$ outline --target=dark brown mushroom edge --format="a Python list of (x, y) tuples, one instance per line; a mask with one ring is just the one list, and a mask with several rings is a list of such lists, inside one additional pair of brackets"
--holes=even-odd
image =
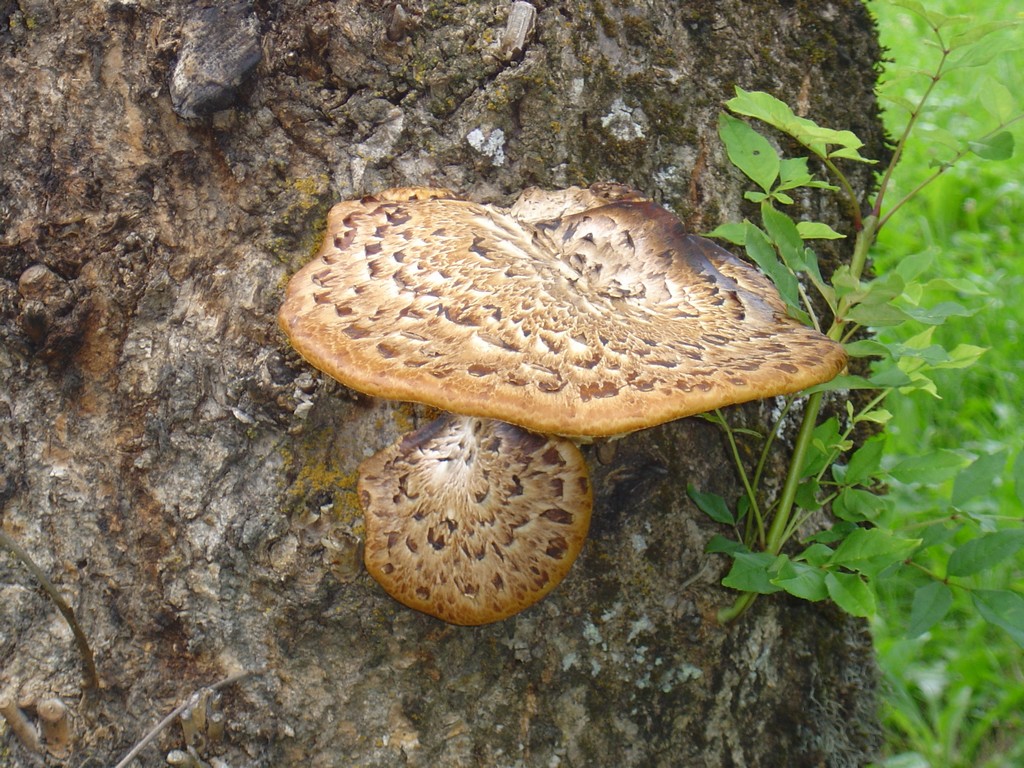
[[(447, 421), (406, 438), (422, 453), (447, 455), (454, 445), (476, 451), (464, 475), (489, 478), (509, 460), (531, 463), (515, 475), (539, 478), (521, 494), (540, 494), (527, 505), (545, 510), (543, 475), (565, 484), (561, 470), (524, 446), (552, 434), (582, 440), (622, 434), (732, 404), (795, 392), (832, 379), (847, 363), (842, 346), (789, 316), (777, 291), (764, 275), (707, 239), (688, 234), (675, 216), (626, 186), (599, 184), (557, 191), (526, 190), (510, 210), (461, 200), (445, 189), (394, 189), (336, 205), (329, 214), (327, 233), (318, 256), (291, 279), (278, 322), (303, 358), (345, 385), (373, 396), (421, 403), (477, 420)], [(542, 596), (558, 579), (526, 592), (523, 581), (509, 587), (504, 608), (482, 578), (507, 551), (473, 547), (469, 539), (440, 535), (453, 524), (451, 490), (428, 511), (429, 498), (415, 504), (398, 483), (414, 476), (402, 450), (394, 446), (363, 464), (360, 487), (367, 519), (366, 566), (390, 593), (411, 606), (456, 623), (478, 623), (508, 616)], [(484, 553), (472, 580), (456, 569), (454, 551)], [(460, 501), (473, 532), (491, 512), (470, 503), (474, 491)], [(435, 547), (430, 569), (404, 553)], [(483, 443), (512, 453), (484, 460), (479, 451)], [(558, 560), (567, 570), (580, 548), (569, 547)], [(551, 447), (566, 461), (568, 444), (551, 438)], [(539, 546), (538, 540), (526, 536), (505, 545)], [(493, 527), (499, 533), (522, 518), (511, 517)], [(484, 443), (465, 437), (476, 429), (488, 436)], [(412, 515), (405, 528), (398, 528), (395, 515)], [(465, 602), (479, 602), (479, 621)], [(517, 425), (499, 427), (484, 420)]]
[(591, 515), (592, 499), (586, 464), (578, 448), (568, 439), (539, 435), (504, 422), (445, 414), (366, 460), (360, 467), (359, 495), (365, 514), (365, 561), (368, 571), (392, 597), (407, 605), (453, 624), (478, 625), (508, 618), (541, 599), (565, 577), (585, 542)]

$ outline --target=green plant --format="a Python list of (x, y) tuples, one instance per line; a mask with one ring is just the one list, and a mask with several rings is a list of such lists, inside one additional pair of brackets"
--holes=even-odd
[[(884, 438), (875, 435), (856, 447), (852, 437), (860, 425), (884, 426), (892, 419), (887, 400), (920, 391), (936, 396), (935, 376), (943, 371), (970, 368), (985, 350), (971, 343), (948, 348), (936, 342), (934, 330), (952, 317), (970, 315), (960, 298), (978, 294), (972, 281), (932, 277), (934, 253), (912, 255), (878, 277), (867, 277), (866, 265), (880, 229), (901, 209), (968, 154), (993, 161), (1010, 158), (1015, 143), (1011, 127), (1024, 118), (1008, 88), (988, 83), (981, 101), (990, 116), (990, 127), (972, 141), (955, 143), (946, 136), (937, 137), (949, 151), (924, 177), (890, 202), (895, 171), (939, 83), (950, 74), (986, 64), (1008, 48), (997, 33), (1014, 22), (972, 25), (965, 18), (944, 16), (910, 0), (893, 2), (920, 16), (933, 34), (939, 57), (917, 99), (892, 98), (896, 106), (907, 111), (888, 166), (881, 170), (875, 198), (863, 206), (842, 170), (849, 162), (870, 162), (859, 154), (862, 144), (851, 132), (826, 129), (794, 114), (787, 105), (767, 94), (742, 91), (725, 105), (733, 114), (757, 120), (797, 141), (810, 156), (781, 159), (770, 142), (745, 121), (723, 113), (718, 129), (732, 162), (758, 187), (745, 196), (760, 206), (760, 227), (748, 221), (724, 225), (711, 233), (739, 245), (774, 280), (791, 313), (845, 344), (851, 357), (864, 360), (865, 374), (844, 376), (809, 391), (806, 401), (788, 397), (776, 424), (764, 436), (733, 428), (721, 411), (707, 416), (725, 431), (744, 490), (734, 502), (690, 488), (695, 503), (717, 521), (734, 526), (736, 538), (714, 537), (707, 549), (733, 557), (732, 568), (722, 583), (741, 592), (735, 603), (719, 613), (724, 622), (737, 617), (761, 594), (783, 591), (811, 601), (829, 598), (852, 615), (875, 616), (879, 587), (912, 571), (921, 575), (910, 609), (908, 635), (917, 637), (946, 616), (957, 590), (970, 596), (975, 611), (1024, 647), (1024, 596), (1014, 589), (985, 583), (986, 572), (1024, 549), (1024, 531), (1009, 524), (1019, 518), (976, 504), (1008, 462), (1008, 454), (941, 450), (893, 463), (886, 460)], [(796, 222), (783, 211), (800, 187), (840, 194), (854, 214), (856, 237), (850, 262), (824, 277), (807, 240), (841, 237), (822, 223)], [(949, 515), (901, 530), (890, 499), (876, 491), (890, 483), (947, 485), (951, 492)], [(783, 422), (795, 414), (801, 419), (784, 485), (776, 496), (761, 487), (767, 458)], [(806, 522), (828, 504), (837, 520), (831, 528), (795, 541)], [(827, 393), (837, 399), (850, 390), (865, 390), (836, 414), (819, 420)], [(761, 451), (752, 468), (743, 461), (739, 441), (760, 438)], [(900, 335), (863, 334), (862, 330), (911, 327), (924, 329)], [(826, 171), (829, 182), (811, 176), (809, 157)], [(830, 312), (819, 318), (809, 292), (813, 290)], [(1018, 495), (1024, 497), (1024, 460), (1018, 459)]]

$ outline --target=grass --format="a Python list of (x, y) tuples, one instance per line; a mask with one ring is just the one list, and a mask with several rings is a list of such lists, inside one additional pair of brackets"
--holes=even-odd
[[(1018, 151), (1010, 161), (988, 163), (970, 155), (903, 208), (883, 231), (874, 257), (880, 273), (911, 254), (932, 253), (933, 275), (970, 281), (978, 295), (950, 290), (948, 295), (978, 311), (968, 317), (953, 317), (936, 330), (936, 338), (948, 349), (965, 342), (990, 348), (980, 362), (964, 370), (946, 371), (936, 378), (941, 400), (921, 393), (890, 399), (886, 406), (895, 414), (888, 428), (887, 449), (892, 461), (941, 449), (977, 456), (994, 454), (996, 467), (990, 491), (965, 510), (952, 508), (949, 487), (892, 487), (898, 525), (940, 531), (954, 543), (973, 531), (1018, 524), (1024, 515), (1024, 460), (1016, 463), (1024, 445), (1024, 214), (1024, 131), (1014, 128)], [(907, 635), (911, 596), (921, 582), (912, 575), (888, 579), (872, 629), (886, 684), (882, 715), (887, 735), (886, 757), (877, 764), (886, 768), (992, 768), (1024, 765), (1024, 664), (1021, 649), (1008, 634), (981, 619), (967, 595), (957, 591), (951, 611), (941, 623), (915, 638)], [(1024, 110), (1024, 53), (1016, 51), (942, 82), (898, 171), (892, 202), (911, 190), (943, 156), (942, 143), (947, 134), (964, 141), (979, 136), (991, 127), (979, 102), (990, 88), (987, 77), (1003, 83), (1017, 98), (1016, 111)], [(869, 4), (879, 19), (881, 38), (893, 62), (888, 71), (929, 67), (938, 51), (923, 44), (928, 30), (908, 12), (878, 0)], [(978, 21), (1019, 18), (1019, 0), (921, 0), (929, 10), (974, 16)], [(977, 587), (1024, 589), (1024, 567), (1018, 556), (984, 572)], [(920, 95), (928, 82), (922, 78), (901, 79), (898, 89), (908, 96)], [(894, 132), (904, 118), (893, 109), (889, 125)], [(1024, 33), (1019, 29), (997, 33), (1022, 40)], [(934, 571), (944, 573), (945, 564), (936, 559)], [(942, 517), (949, 521), (943, 526), (929, 525)]]

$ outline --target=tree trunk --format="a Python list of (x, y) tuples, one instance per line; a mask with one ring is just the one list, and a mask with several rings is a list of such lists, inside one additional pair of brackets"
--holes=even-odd
[[(470, 199), (507, 204), (525, 186), (561, 187), (607, 179), (628, 183), (675, 210), (697, 232), (743, 216), (743, 180), (730, 167), (716, 133), (716, 117), (735, 86), (770, 91), (813, 119), (860, 134), (869, 157), (885, 152), (873, 90), (879, 51), (872, 22), (859, 2), (540, 0), (533, 29), (504, 37), (512, 2), (268, 0), (205, 7), (179, 0), (0, 1), (0, 492), (3, 531), (26, 549), (66, 596), (95, 652), (102, 686), (83, 695), (76, 645), (54, 604), (18, 560), (0, 553), (0, 684), (34, 723), (39, 702), (59, 696), (71, 710), (71, 765), (112, 765), (191, 692), (241, 670), (254, 674), (222, 689), (226, 733), (196, 743), (198, 757), (234, 766), (861, 766), (876, 750), (875, 673), (866, 626), (831, 608), (771, 596), (732, 626), (717, 625), (714, 614), (735, 596), (717, 585), (729, 563), (702, 550), (718, 528), (687, 500), (686, 483), (735, 498), (738, 484), (719, 431), (696, 418), (627, 436), (605, 464), (586, 446), (596, 493), (591, 536), (567, 580), (546, 599), (513, 619), (477, 628), (450, 626), (393, 602), (362, 569), (355, 467), (424, 417), (423, 409), (356, 396), (309, 367), (290, 348), (274, 321), (286, 280), (316, 250), (331, 203), (392, 186), (443, 185)], [(157, 765), (187, 742), (176, 722), (142, 751), (137, 765)], [(799, 200), (800, 213), (851, 230), (835, 199), (825, 194)], [(30, 755), (6, 725), (0, 765), (29, 765)], [(767, 424), (771, 402), (735, 410), (752, 427)], [(872, 182), (867, 168), (854, 175), (861, 192)]]

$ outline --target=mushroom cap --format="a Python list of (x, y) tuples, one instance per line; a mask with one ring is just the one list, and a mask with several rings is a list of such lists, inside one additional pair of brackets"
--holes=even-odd
[(329, 214), (326, 238), (318, 256), (292, 278), (278, 319), (294, 346), (309, 362), (351, 388), (379, 397), (419, 402), (453, 412), (507, 421), (541, 433), (585, 437), (621, 434), (731, 404), (793, 392), (833, 378), (846, 364), (843, 347), (789, 316), (777, 291), (766, 277), (709, 240), (686, 233), (678, 219), (658, 205), (617, 184), (551, 192), (528, 190), (511, 210), (454, 199), (446, 190), (396, 190), (336, 205)]
[(366, 527), (364, 560), (368, 571), (390, 595), (406, 605), (454, 624), (477, 625), (508, 618), (542, 598), (564, 578), (582, 548), (590, 523), (592, 496), (585, 462), (577, 447), (567, 439), (539, 435), (503, 422), (445, 414), (362, 462), (358, 486)]

